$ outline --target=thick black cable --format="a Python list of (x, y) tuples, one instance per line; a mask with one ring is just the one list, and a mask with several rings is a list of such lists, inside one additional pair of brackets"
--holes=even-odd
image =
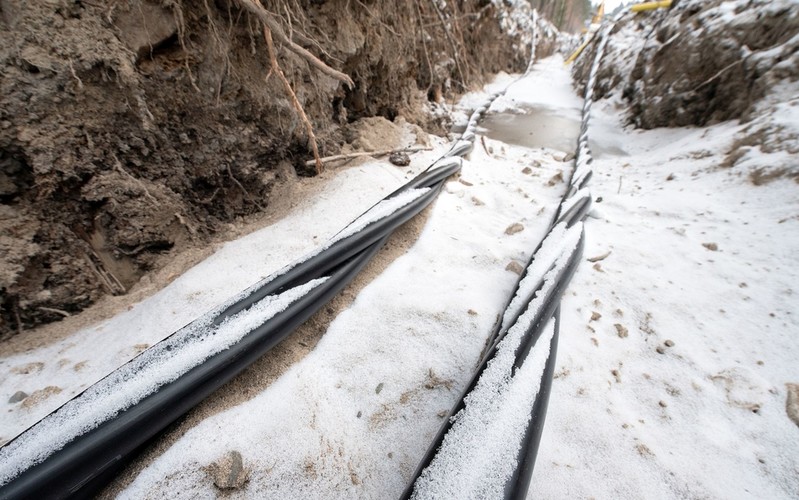
[(443, 161), (441, 168), (433, 168), (408, 183), (401, 191), (426, 187), (430, 190), (388, 216), (370, 223), (359, 232), (337, 241), (324, 250), (254, 289), (240, 301), (226, 308), (214, 317), (211, 325), (219, 325), (227, 318), (248, 308), (269, 295), (274, 295), (321, 277), (329, 279), (292, 303), (288, 308), (248, 334), (236, 344), (188, 371), (173, 382), (163, 385), (154, 393), (91, 430), (74, 439), (39, 463), (22, 472), (0, 488), (0, 499), (57, 498), (84, 496), (105, 486), (131, 455), (170, 424), (269, 350), (324, 305), (366, 265), (395, 229), (428, 206), (440, 192), (446, 179), (460, 169), (460, 163)]
[[(556, 276), (551, 278), (555, 285), (548, 288), (539, 307), (524, 334), (516, 355), (517, 359), (526, 356), (541, 334), (545, 321), (552, 317), (555, 311), (559, 307), (560, 299), (581, 260), (584, 243), (584, 233), (582, 233), (578, 244), (572, 251), (565, 266), (558, 272)], [(476, 386), (480, 378), (497, 351), (500, 341), (494, 343), (487, 354), (480, 362), (458, 401), (450, 411), (415, 471), (400, 498), (404, 500), (410, 498), (413, 492), (416, 480), (434, 459), (447, 433), (451, 429), (453, 424), (452, 417), (465, 408), (465, 398)], [(543, 282), (535, 292), (542, 292)]]
[(552, 386), (556, 361), (560, 327), (560, 306), (558, 306), (552, 318), (554, 322), (554, 331), (549, 348), (549, 355), (546, 361), (539, 389), (533, 405), (529, 422), (522, 437), (521, 444), (517, 458), (517, 466), (505, 486), (504, 497), (509, 500), (523, 500), (527, 498), (529, 487), (531, 483), (534, 467), (545, 422), (547, 409)]

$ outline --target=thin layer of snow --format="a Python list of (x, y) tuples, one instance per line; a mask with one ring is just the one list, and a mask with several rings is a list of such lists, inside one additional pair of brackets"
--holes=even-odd
[(508, 306), (502, 318), (502, 329), (511, 328), (513, 319), (519, 317), (523, 309), (528, 303), (546, 272), (552, 268), (558, 258), (565, 252), (575, 248), (581, 235), (582, 225), (578, 224), (567, 230), (565, 222), (554, 227), (544, 240), (542, 245), (528, 268), (526, 276), (521, 280), (517, 292)]
[[(413, 498), (421, 499), (472, 498), (500, 498), (508, 479), (516, 468), (522, 437), (530, 421), (532, 409), (549, 352), (550, 341), (554, 331), (553, 319), (532, 349), (531, 355), (514, 374), (516, 353), (525, 334), (531, 327), (543, 304), (548, 291), (557, 284), (556, 277), (566, 266), (578, 242), (582, 227), (581, 223), (566, 231), (560, 226), (553, 231), (555, 244), (561, 243), (554, 262), (545, 262), (536, 255), (528, 271), (529, 280), (535, 284), (543, 280), (542, 288), (498, 345), (496, 354), (480, 377), (475, 387), (464, 400), (465, 408), (453, 417), (454, 422), (431, 464), (424, 470), (415, 484)], [(553, 242), (549, 241), (539, 252), (552, 253)]]
[[(793, 498), (799, 490), (799, 459), (795, 446), (798, 429), (785, 413), (786, 383), (799, 381), (799, 320), (795, 308), (799, 265), (799, 186), (787, 177), (763, 186), (753, 186), (746, 175), (720, 166), (744, 125), (732, 122), (709, 127), (643, 131), (624, 129), (616, 100), (595, 102), (590, 131), (592, 149), (605, 152), (595, 159), (591, 190), (602, 199), (586, 226), (586, 257), (609, 256), (599, 262), (580, 266), (563, 301), (559, 355), (545, 429), (530, 491), (530, 498)], [(624, 152), (607, 151), (606, 143), (623, 145)]]
[[(251, 234), (220, 246), (212, 256), (176, 279), (161, 291), (113, 318), (75, 333), (68, 338), (35, 350), (0, 358), (0, 421), (0, 443), (8, 441), (120, 366), (198, 317), (215, 309), (236, 294), (282, 269), (331, 239), (344, 227), (392, 191), (424, 169), (445, 150), (446, 143), (434, 137), (436, 148), (432, 151), (413, 155), (410, 168), (398, 169), (385, 162), (371, 162), (336, 173), (319, 192), (298, 204), (287, 217)], [(61, 391), (33, 404), (10, 403), (8, 398), (19, 390), (33, 395), (51, 386)]]
[[(123, 494), (123, 498), (138, 498), (166, 490), (176, 498), (202, 498), (216, 495), (202, 468), (234, 448), (243, 454), (245, 467), (251, 470), (249, 483), (233, 496), (288, 498), (382, 498), (398, 496), (441, 423), (440, 412), (447, 412), (467, 383), (518, 276), (504, 269), (512, 260), (525, 262), (546, 231), (564, 186), (548, 186), (545, 181), (566, 167), (546, 150), (529, 150), (486, 139), (486, 151), (479, 145), (463, 163), (462, 174), (445, 185), (416, 244), (361, 291), (350, 308), (339, 315), (313, 351), (259, 395), (245, 403), (209, 418), (185, 434), (141, 473)], [(510, 236), (504, 230), (518, 221), (526, 229)], [(574, 97), (567, 112), (576, 114), (579, 101)], [(516, 84), (536, 92), (526, 79)], [(529, 173), (522, 171), (536, 162), (542, 164)]]
[(467, 407), (455, 417), (456, 421), (431, 465), (421, 474), (411, 499), (426, 499), (501, 498), (506, 482), (516, 467), (522, 437), (531, 417), (531, 409), (540, 388), (540, 382), (546, 362), (550, 354), (550, 344), (554, 331), (554, 320), (550, 320), (530, 356), (516, 373), (512, 374), (515, 349), (523, 332), (521, 328), (514, 328), (500, 345), (497, 357), (492, 361), (475, 389), (466, 400)]

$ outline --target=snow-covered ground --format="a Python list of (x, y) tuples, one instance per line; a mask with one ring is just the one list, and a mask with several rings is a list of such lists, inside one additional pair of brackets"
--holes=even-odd
[[(786, 414), (786, 383), (799, 383), (799, 321), (796, 283), (799, 276), (799, 185), (788, 177), (757, 187), (743, 174), (720, 167), (742, 125), (728, 122), (708, 128), (637, 131), (622, 128), (620, 108), (613, 101), (595, 103), (590, 131), (595, 158), (591, 188), (596, 200), (594, 217), (586, 223), (586, 257), (603, 259), (584, 263), (575, 276), (562, 304), (563, 324), (558, 363), (545, 429), (530, 495), (545, 498), (795, 498), (799, 491), (799, 429)], [(796, 108), (799, 102), (786, 93), (785, 106)]]
[[(594, 154), (594, 210), (586, 225), (586, 256), (564, 298), (556, 374), (530, 498), (791, 498), (799, 489), (798, 427), (786, 417), (786, 383), (799, 383), (799, 324), (794, 287), (799, 275), (799, 185), (786, 177), (757, 187), (745, 176), (719, 167), (742, 126), (732, 122), (705, 129), (634, 131), (623, 128), (617, 102), (595, 103), (590, 132)], [(467, 382), (517, 278), (506, 266), (525, 262), (545, 232), (570, 172), (562, 151), (504, 143), (496, 139), (480, 136), (460, 175), (450, 180), (429, 213), (418, 241), (369, 283), (333, 322), (316, 347), (260, 393), (180, 431), (165, 451), (151, 460), (119, 493), (123, 498), (214, 498), (220, 494), (213, 483), (213, 464), (238, 451), (249, 481), (229, 495), (244, 498), (394, 498), (401, 492), (445, 415)], [(328, 187), (279, 222), (227, 245), (158, 294), (116, 318), (45, 348), (0, 359), (0, 435), (7, 440), (132, 356), (249, 285), (327, 241), (346, 224), (440, 154), (443, 144), (437, 150), (415, 159), (410, 172), (376, 160), (331, 176)], [(559, 56), (536, 63), (532, 74), (513, 84), (488, 113), (544, 109), (577, 122), (581, 105)], [(27, 404), (6, 402), (17, 390), (39, 395)], [(487, 95), (479, 92), (463, 100), (466, 110)], [(486, 93), (513, 81), (505, 74)], [(793, 112), (796, 100), (784, 103)]]

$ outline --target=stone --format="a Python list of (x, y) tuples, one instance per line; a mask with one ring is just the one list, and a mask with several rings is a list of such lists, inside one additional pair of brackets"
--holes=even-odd
[(389, 155), (389, 162), (396, 166), (406, 166), (410, 165), (410, 158), (408, 154), (403, 152), (394, 152)]
[(210, 466), (208, 471), (212, 478), (215, 486), (220, 489), (239, 489), (244, 486), (249, 479), (250, 470), (244, 467), (243, 459), (240, 452), (232, 450), (221, 459)]
[(506, 266), (505, 270), (508, 271), (512, 272), (518, 275), (521, 275), (524, 270), (524, 267), (518, 262), (514, 260), (513, 260)]
[(507, 227), (505, 231), (505, 234), (510, 235), (516, 234), (524, 230), (524, 226), (520, 223), (514, 223)]
[(22, 401), (28, 397), (28, 394), (22, 391), (18, 391), (15, 393), (9, 398), (8, 403), (10, 404), (14, 404)]

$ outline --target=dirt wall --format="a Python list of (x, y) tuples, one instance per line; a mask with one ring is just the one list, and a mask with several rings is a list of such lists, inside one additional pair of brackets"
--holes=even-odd
[[(311, 156), (306, 133), (279, 79), (271, 72), (261, 25), (234, 0), (118, 0), (107, 2), (83, 0), (0, 0), (0, 292), (0, 339), (81, 310), (105, 294), (125, 294), (144, 273), (158, 267), (176, 251), (208, 242), (223, 226), (268, 209), (275, 185), (315, 173), (303, 165)], [(442, 133), (441, 123), (421, 111), (426, 102), (449, 98), (495, 72), (524, 70), (529, 52), (522, 32), (501, 25), (510, 8), (505, 3), (480, 0), (449, 2), (383, 2), (371, 0), (268, 0), (262, 4), (294, 42), (355, 81), (352, 89), (318, 71), (300, 56), (277, 43), (278, 61), (315, 128), (321, 155), (336, 154), (348, 138), (347, 127), (360, 118), (382, 116), (392, 120), (399, 117)]]
[[(786, 0), (681, 0), (673, 8), (636, 14), (626, 14), (614, 29), (598, 75), (595, 98), (600, 99), (620, 92), (629, 106), (631, 123), (646, 129), (665, 126), (705, 125), (732, 119), (749, 119), (758, 101), (775, 85), (784, 80), (797, 81), (799, 73), (799, 4)], [(574, 68), (575, 80), (581, 87), (586, 80), (593, 56), (593, 45), (581, 56)]]

